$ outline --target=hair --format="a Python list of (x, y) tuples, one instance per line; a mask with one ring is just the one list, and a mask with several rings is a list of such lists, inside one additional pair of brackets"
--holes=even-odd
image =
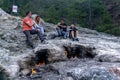
[(32, 11), (27, 11), (26, 13), (26, 17), (30, 12)]
[(36, 16), (35, 18), (35, 22), (38, 23), (40, 22), (40, 16)]
[(65, 22), (66, 21), (65, 18), (60, 19)]
[(72, 24), (75, 25), (74, 21), (73, 23), (72, 21), (71, 26)]

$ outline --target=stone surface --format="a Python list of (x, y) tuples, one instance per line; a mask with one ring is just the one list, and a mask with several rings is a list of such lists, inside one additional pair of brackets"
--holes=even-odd
[(17, 27), (17, 26), (21, 26), (21, 21), (20, 23), (21, 18), (19, 17), (12, 16), (8, 14), (0, 8), (0, 28), (3, 29), (9, 29), (7, 30), (12, 29), (13, 29)]
[[(97, 32), (98, 31), (91, 30), (84, 28), (79, 28), (79, 42), (75, 42), (70, 40), (71, 39), (64, 39), (57, 37), (56, 38), (56, 34), (55, 29), (56, 25), (48, 23), (45, 24), (46, 32), (48, 38), (47, 39), (48, 44), (42, 44), (39, 39), (35, 39), (36, 35), (33, 35), (32, 38), (36, 48), (33, 50), (26, 44), (26, 40), (25, 36), (22, 31), (21, 26), (21, 19), (18, 17), (9, 16), (9, 15), (5, 17), (2, 11), (2, 16), (0, 16), (0, 65), (4, 70), (5, 68), (6, 73), (9, 74), (10, 78), (14, 78), (14, 79), (19, 80), (19, 75), (20, 69), (25, 75), (30, 71), (33, 63), (33, 58), (35, 57), (35, 53), (43, 49), (47, 49), (49, 53), (48, 59), (50, 63), (38, 68), (39, 69), (38, 73), (31, 77), (31, 76), (27, 77), (25, 76), (21, 77), (20, 76), (21, 80), (30, 80), (31, 78), (34, 80), (68, 80), (66, 79), (75, 80), (83, 80), (87, 77), (87, 80), (119, 80), (120, 76), (113, 71), (114, 72), (110, 72), (111, 68), (119, 68), (120, 66), (120, 62), (119, 64), (120, 58), (120, 53), (119, 55), (120, 49), (120, 37), (115, 37), (115, 36)], [(95, 48), (94, 52), (96, 53), (96, 56), (90, 59), (85, 57), (81, 59), (75, 59), (77, 58), (71, 59), (67, 59), (63, 45), (72, 45), (72, 46), (76, 45), (80, 45), (86, 48), (88, 47), (93, 48)], [(120, 71), (118, 70), (117, 70), (119, 74)], [(8, 13), (4, 13), (5, 15)], [(28, 71), (25, 69), (29, 69)]]
[(48, 56), (49, 54), (48, 58), (48, 61), (51, 62), (57, 61), (61, 61), (66, 59), (66, 57), (64, 49), (54, 44), (46, 44), (44, 45), (39, 45), (35, 48), (34, 52), (35, 54), (38, 50), (39, 51), (43, 49), (47, 49), (48, 51)]

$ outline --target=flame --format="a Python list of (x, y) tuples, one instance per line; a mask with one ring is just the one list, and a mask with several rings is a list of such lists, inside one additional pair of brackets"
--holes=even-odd
[(69, 52), (65, 51), (66, 56), (69, 54), (67, 53)]
[[(36, 66), (41, 67), (39, 66), (45, 65), (45, 64), (44, 60), (42, 63), (36, 64)], [(36, 74), (37, 72), (33, 67), (32, 70), (32, 74)]]
[(33, 67), (32, 69), (32, 74), (33, 74), (37, 73), (35, 69)]
[(75, 58), (78, 58), (77, 54), (76, 56), (75, 54)]
[(45, 63), (44, 60), (41, 64), (41, 62), (38, 64), (35, 65), (39, 67), (41, 66), (46, 64)]

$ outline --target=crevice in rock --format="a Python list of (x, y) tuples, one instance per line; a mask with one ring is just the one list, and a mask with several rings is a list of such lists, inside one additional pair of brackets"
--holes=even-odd
[(48, 56), (49, 52), (48, 54), (49, 50), (47, 49), (43, 49), (39, 51), (38, 51), (35, 53), (36, 55), (34, 59), (35, 63), (36, 64), (43, 63), (47, 64), (48, 62), (47, 58), (48, 60)]
[[(39, 75), (39, 78), (41, 73), (41, 72), (45, 72), (45, 71), (54, 73), (58, 75), (59, 75), (59, 72), (57, 70), (51, 69), (46, 68), (45, 65), (46, 65), (57, 62), (64, 61), (62, 57), (66, 57), (66, 60), (68, 60), (67, 57), (70, 58), (76, 58), (74, 57), (81, 58), (94, 58), (96, 54), (95, 55), (94, 49), (95, 51), (95, 48), (83, 46), (81, 45), (66, 45), (68, 46), (59, 47), (61, 52), (59, 52), (59, 49), (54, 49), (49, 48), (49, 50), (46, 46), (44, 49), (37, 49), (34, 54), (34, 55), (29, 56), (24, 60), (20, 62), (19, 63), (20, 69), (19, 73), (20, 71), (20, 76), (28, 76), (35, 75), (35, 76)], [(64, 54), (65, 55), (60, 55), (60, 54)], [(60, 58), (61, 56), (61, 59), (56, 59), (59, 58)], [(59, 46), (55, 47), (57, 48)], [(65, 54), (66, 52), (66, 56)]]
[(47, 64), (48, 64), (48, 59), (47, 61), (48, 57), (48, 49), (42, 49), (38, 51), (35, 53), (35, 54), (25, 58), (26, 59), (22, 61), (18, 61), (18, 63), (20, 67), (19, 73), (20, 72), (19, 76), (29, 76), (33, 74), (37, 73), (37, 70), (39, 73), (39, 67), (41, 67)]
[(81, 58), (94, 58), (96, 55), (95, 51), (94, 53), (95, 48), (93, 47), (94, 48), (90, 47), (86, 47), (81, 45), (72, 45), (74, 46), (70, 45), (68, 46), (64, 46), (66, 56), (69, 58), (76, 58), (74, 57)]

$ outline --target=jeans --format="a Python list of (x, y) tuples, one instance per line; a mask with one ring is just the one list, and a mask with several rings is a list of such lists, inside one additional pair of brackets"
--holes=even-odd
[(68, 34), (68, 32), (66, 31), (62, 31), (62, 34), (64, 38), (67, 38)]
[(40, 40), (43, 41), (44, 41), (44, 37), (43, 36), (39, 31), (33, 30), (26, 30), (22, 32), (25, 34), (25, 35), (27, 39), (28, 44), (32, 47), (33, 47), (33, 44), (31, 34), (37, 34)]
[(62, 36), (62, 30), (60, 28), (56, 28), (58, 35), (58, 36)]
[(42, 27), (37, 27), (40, 31), (40, 33), (44, 34), (44, 28)]

